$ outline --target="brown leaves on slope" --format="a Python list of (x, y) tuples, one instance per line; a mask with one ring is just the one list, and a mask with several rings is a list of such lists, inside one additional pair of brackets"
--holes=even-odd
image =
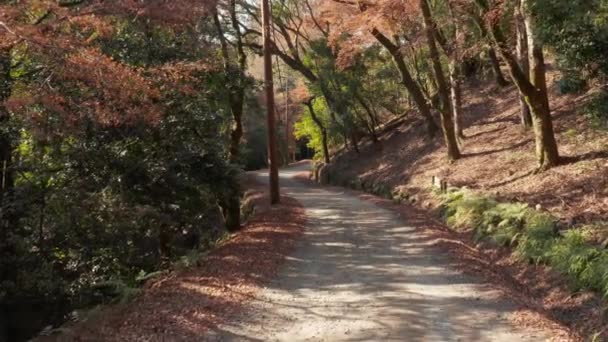
[(305, 222), (304, 209), (292, 198), (282, 198), (282, 204), (271, 208), (266, 194), (259, 190), (249, 193), (255, 204), (256, 212), (250, 221), (241, 232), (212, 252), (204, 259), (200, 261), (201, 266), (183, 273), (175, 274), (151, 284), (145, 289), (143, 295), (125, 308), (109, 310), (101, 319), (75, 329), (73, 333), (59, 337), (60, 340), (88, 341), (93, 340), (116, 341), (188, 341), (201, 340), (209, 329), (215, 328), (224, 321), (234, 316), (278, 270), (302, 234)]

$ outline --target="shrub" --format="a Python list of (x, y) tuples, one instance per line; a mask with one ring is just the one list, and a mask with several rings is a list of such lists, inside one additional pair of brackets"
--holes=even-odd
[(476, 240), (488, 239), (502, 246), (515, 246), (514, 255), (521, 260), (536, 264), (547, 264), (557, 271), (565, 275), (577, 289), (592, 289), (608, 297), (608, 251), (591, 245), (588, 243), (593, 240), (590, 235), (597, 233), (597, 228), (585, 228), (569, 230), (563, 236), (557, 235), (556, 218), (547, 213), (543, 213), (530, 208), (525, 203), (501, 203), (489, 198), (474, 194), (466, 190), (458, 190), (443, 195), (443, 211), (448, 224), (452, 227), (459, 229), (467, 227), (474, 229)]
[(586, 285), (581, 276), (587, 267), (590, 261), (596, 258), (599, 254), (597, 249), (586, 246), (584, 234), (579, 230), (571, 230), (566, 232), (563, 238), (555, 241), (547, 255), (549, 263), (553, 266), (555, 270), (568, 275), (573, 280), (573, 284), (578, 288), (582, 288)]
[(571, 230), (565, 233), (564, 237), (554, 244), (549, 254), (549, 263), (557, 270), (569, 276), (574, 286), (579, 289), (588, 288), (598, 291), (608, 296), (608, 251), (593, 246), (587, 245), (589, 231), (585, 230)]
[(581, 273), (580, 278), (581, 283), (601, 293), (606, 297), (608, 297), (608, 252), (604, 250), (600, 250), (598, 257), (594, 259), (589, 261), (587, 265)]
[(468, 227), (471, 227), (477, 230), (483, 225), (483, 217), (484, 213), (497, 205), (497, 202), (491, 199), (473, 194), (467, 190), (461, 190), (446, 194), (443, 207), (443, 211), (448, 224), (455, 229), (460, 229)]
[(537, 0), (530, 3), (530, 8), (535, 18), (537, 33), (539, 39), (552, 49), (560, 65), (571, 70), (587, 71), (591, 77), (601, 79), (608, 74), (608, 62), (605, 57), (605, 52), (608, 48), (608, 42), (606, 35), (608, 28), (608, 7), (605, 0), (598, 1), (580, 0)]
[(526, 215), (524, 228), (517, 245), (515, 252), (516, 256), (521, 259), (533, 263), (542, 263), (547, 261), (547, 254), (556, 238), (555, 230), (556, 226), (555, 220), (551, 215), (530, 210)]
[(476, 237), (481, 238), (488, 236), (499, 245), (506, 246), (514, 245), (520, 234), (522, 228), (523, 228), (526, 216), (530, 210), (527, 204), (519, 203), (500, 203), (483, 213), (481, 225), (477, 229)]
[(587, 116), (592, 122), (594, 124), (600, 127), (604, 128), (608, 127), (608, 92), (602, 91), (589, 101), (585, 108), (585, 112)]
[(574, 94), (583, 92), (587, 86), (587, 81), (578, 74), (574, 73), (570, 73), (566, 72), (561, 78), (558, 83), (559, 90), (561, 94)]

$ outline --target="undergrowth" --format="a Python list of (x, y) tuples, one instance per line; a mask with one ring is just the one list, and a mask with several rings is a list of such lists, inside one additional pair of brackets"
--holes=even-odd
[(587, 116), (596, 127), (605, 129), (608, 128), (608, 93), (604, 91), (601, 91), (593, 97), (585, 107), (585, 111)]
[[(606, 239), (605, 245), (608, 246), (608, 228), (603, 222), (601, 227), (594, 226), (578, 227), (562, 231), (558, 230), (557, 218), (548, 213), (536, 210), (523, 203), (502, 203), (492, 198), (477, 194), (470, 190), (464, 188), (458, 190), (452, 189), (444, 194), (439, 194), (442, 203), (441, 210), (445, 220), (450, 227), (456, 230), (472, 229), (476, 241), (489, 241), (500, 246), (512, 248), (514, 256), (524, 262), (547, 265), (566, 276), (576, 290), (590, 289), (608, 297), (608, 250), (591, 242)], [(335, 178), (333, 184), (345, 186), (392, 199), (398, 203), (414, 201), (407, 193), (397, 188), (391, 192), (386, 184), (363, 179), (356, 179), (349, 182), (345, 178), (339, 183)]]
[(571, 229), (560, 233), (557, 224), (557, 219), (551, 215), (534, 209), (523, 203), (501, 203), (493, 199), (476, 194), (466, 189), (454, 190), (442, 195), (442, 212), (449, 226), (455, 229), (473, 229), (475, 239), (490, 241), (498, 245), (513, 248), (515, 256), (520, 260), (536, 264), (544, 264), (567, 276), (576, 290), (590, 289), (596, 291), (608, 298), (608, 250), (589, 244), (589, 229)]

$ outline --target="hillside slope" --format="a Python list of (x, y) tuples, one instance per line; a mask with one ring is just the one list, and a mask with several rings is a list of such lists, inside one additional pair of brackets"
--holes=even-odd
[[(564, 164), (544, 172), (537, 173), (533, 133), (522, 129), (519, 120), (519, 104), (515, 87), (498, 88), (486, 83), (468, 82), (464, 95), (465, 138), (462, 148), (463, 158), (451, 164), (446, 161), (445, 147), (440, 139), (430, 140), (426, 135), (423, 122), (413, 114), (406, 117), (401, 125), (393, 125), (384, 131), (378, 144), (366, 142), (359, 153), (351, 151), (339, 152), (321, 177), (322, 181), (329, 179), (332, 184), (343, 185), (366, 190), (391, 199), (398, 190), (400, 199), (406, 198), (417, 206), (432, 210), (440, 204), (432, 189), (432, 178), (436, 176), (447, 180), (451, 186), (468, 188), (481, 195), (495, 198), (502, 202), (525, 202), (537, 212), (547, 211), (560, 220), (562, 230), (552, 242), (542, 253), (554, 253), (555, 260), (562, 258), (561, 270), (553, 267), (545, 255), (543, 262), (528, 263), (516, 256), (512, 249), (477, 240), (475, 230), (451, 231), (450, 236), (458, 236), (468, 248), (482, 255), (501, 275), (513, 280), (517, 288), (531, 294), (530, 298), (535, 298), (535, 304), (555, 320), (563, 323), (585, 336), (608, 339), (608, 310), (599, 293), (606, 293), (606, 267), (590, 268), (588, 263), (607, 254), (608, 233), (608, 132), (593, 128), (582, 112), (584, 105), (592, 94), (559, 95), (556, 83), (557, 73), (551, 72), (549, 76), (554, 125)], [(590, 238), (583, 246), (564, 243), (567, 228)], [(600, 279), (595, 286), (595, 293), (583, 289), (589, 289), (589, 282), (581, 282), (579, 276), (584, 273)], [(461, 265), (465, 270), (473, 268), (479, 258), (465, 259)], [(416, 211), (414, 207), (407, 205), (395, 205), (405, 212)], [(593, 234), (587, 235), (591, 226)], [(518, 235), (514, 235), (510, 245)]]
[(414, 116), (408, 117), (403, 124), (383, 134), (380, 144), (365, 143), (360, 154), (351, 151), (337, 155), (334, 160), (332, 170), (346, 178), (385, 183), (391, 188), (400, 187), (408, 194), (424, 201), (433, 176), (444, 178), (452, 185), (460, 187), (465, 186), (505, 200), (526, 202), (533, 206), (539, 205), (570, 224), (592, 222), (608, 218), (608, 134), (604, 131), (592, 129), (580, 109), (591, 94), (575, 95), (559, 95), (556, 84), (557, 72), (548, 74), (551, 87), (550, 98), (556, 132), (561, 154), (566, 158), (566, 164), (535, 175), (536, 163), (534, 153), (534, 141), (532, 132), (523, 130), (519, 123), (519, 106), (515, 87), (498, 88), (484, 83), (469, 82), (464, 93), (465, 140), (462, 147), (464, 158), (449, 165), (445, 158), (445, 148), (439, 138), (431, 141), (426, 137), (423, 123)]

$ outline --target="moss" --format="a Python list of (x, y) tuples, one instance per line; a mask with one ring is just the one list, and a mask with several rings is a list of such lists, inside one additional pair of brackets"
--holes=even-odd
[(499, 245), (514, 247), (514, 255), (521, 260), (532, 263), (549, 265), (555, 270), (567, 276), (576, 289), (592, 289), (608, 297), (608, 251), (589, 244), (591, 234), (597, 234), (596, 230), (586, 229), (572, 229), (561, 235), (557, 234), (557, 219), (549, 214), (535, 210), (522, 203), (500, 203), (490, 198), (475, 194), (466, 189), (453, 191), (441, 196), (443, 200), (443, 213), (448, 224), (455, 229), (469, 228), (473, 229), (477, 240), (489, 240)]

